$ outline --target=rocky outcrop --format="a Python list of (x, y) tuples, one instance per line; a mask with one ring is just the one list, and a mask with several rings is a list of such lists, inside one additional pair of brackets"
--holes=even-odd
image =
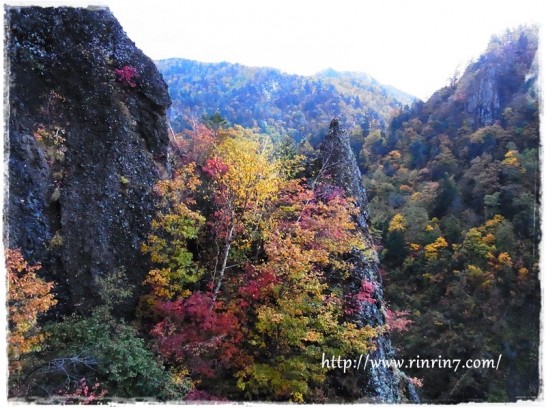
[[(359, 301), (356, 310), (350, 317), (360, 328), (369, 325), (375, 327), (385, 325), (383, 290), (381, 276), (379, 270), (379, 261), (368, 226), (368, 215), (367, 198), (365, 190), (361, 183), (361, 174), (353, 151), (349, 142), (349, 136), (341, 127), (338, 119), (334, 119), (322, 145), (320, 153), (322, 169), (331, 176), (333, 183), (343, 188), (346, 194), (354, 198), (361, 212), (355, 217), (367, 250), (354, 250), (351, 256), (354, 267), (351, 275), (345, 284), (345, 292), (351, 294), (357, 293), (361, 287), (363, 282), (371, 283), (374, 289), (371, 295), (375, 302)], [(419, 399), (414, 386), (402, 372), (383, 367), (359, 372), (357, 382), (361, 392), (361, 399), (378, 403), (396, 403), (407, 401), (418, 403)], [(375, 341), (376, 349), (369, 355), (369, 359), (382, 360), (388, 360), (396, 357), (388, 333), (378, 337)]]
[(452, 100), (464, 102), (464, 107), (466, 112), (472, 119), (471, 123), (476, 127), (488, 126), (503, 120), (502, 111), (512, 103), (514, 93), (525, 91), (535, 83), (535, 79), (532, 74), (534, 61), (536, 63), (538, 45), (537, 41), (536, 28), (529, 27), (528, 29), (519, 29), (506, 32), (504, 42), (499, 39), (492, 39), (487, 51), (478, 61), (470, 65), (458, 82)]
[(8, 39), (6, 49), (9, 78), (9, 138), (5, 144), (9, 175), (5, 216), (5, 245), (10, 248), (21, 248), (28, 261), (42, 263), (44, 272), (57, 283), (57, 297), (67, 310), (87, 310), (97, 303), (96, 278), (121, 269), (125, 270), (133, 283), (140, 283), (149, 267), (138, 247), (147, 235), (155, 207), (152, 188), (161, 171), (165, 171), (168, 140), (165, 112), (170, 105), (167, 87), (152, 61), (136, 48), (108, 8), (69, 8), (7, 7), (6, 12)]
[(500, 111), (501, 107), (498, 92), (498, 85), (496, 79), (497, 68), (493, 66), (491, 67), (487, 67), (477, 80), (477, 86), (468, 97), (466, 105), (467, 112), (474, 116), (475, 123), (479, 126), (485, 126), (492, 125), (495, 119), (500, 117)]

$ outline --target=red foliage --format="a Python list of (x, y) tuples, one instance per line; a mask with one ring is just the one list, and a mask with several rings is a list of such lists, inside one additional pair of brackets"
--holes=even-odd
[(202, 167), (203, 172), (208, 176), (214, 179), (225, 174), (229, 169), (228, 165), (224, 163), (221, 159), (217, 158), (209, 158)]
[(346, 302), (345, 313), (348, 315), (352, 315), (360, 310), (359, 305), (363, 303), (372, 304), (378, 302), (372, 295), (376, 289), (373, 283), (365, 279), (361, 280), (361, 286), (358, 292), (352, 294), (346, 295)]
[(238, 289), (238, 293), (246, 300), (241, 300), (240, 303), (242, 307), (246, 307), (257, 299), (261, 299), (273, 285), (279, 283), (280, 279), (278, 275), (275, 272), (268, 269), (257, 270), (252, 266), (249, 265), (246, 270), (245, 279), (245, 284)]
[(181, 158), (183, 163), (189, 163), (193, 162), (200, 166), (202, 166), (206, 159), (208, 158), (215, 143), (215, 135), (212, 130), (202, 124), (198, 123), (193, 126), (194, 130), (185, 130), (182, 134), (174, 135), (172, 139), (173, 146), (176, 148)]
[(228, 399), (221, 397), (213, 395), (205, 391), (196, 389), (192, 389), (186, 396), (186, 401), (209, 401), (228, 402)]
[(134, 88), (138, 85), (135, 83), (135, 79), (138, 78), (138, 74), (136, 68), (131, 66), (123, 66), (125, 67), (115, 69), (115, 73), (118, 81), (122, 83), (123, 85), (129, 87)]
[(87, 378), (83, 378), (71, 386), (68, 386), (58, 391), (57, 399), (61, 399), (63, 404), (95, 404), (104, 398), (108, 391), (101, 386), (98, 382), (91, 386), (87, 385)]
[(393, 311), (387, 308), (385, 311), (386, 322), (392, 332), (403, 332), (408, 330), (410, 325), (413, 321), (407, 317), (411, 314), (409, 312), (404, 310), (398, 311)]
[(375, 289), (375, 285), (371, 282), (365, 279), (361, 281), (361, 287), (358, 293), (355, 294), (354, 297), (357, 300), (361, 302), (370, 303), (374, 303), (377, 301), (371, 296)]
[(321, 184), (315, 189), (315, 193), (318, 198), (327, 203), (332, 200), (337, 199), (344, 198), (346, 192), (340, 187), (335, 185), (325, 184)]
[(164, 318), (152, 329), (151, 334), (158, 339), (158, 343), (161, 354), (174, 360), (184, 362), (191, 370), (194, 375), (201, 375), (207, 377), (214, 377), (220, 370), (236, 365), (236, 360), (239, 350), (237, 345), (243, 338), (238, 318), (235, 313), (226, 309), (221, 302), (216, 301), (212, 309), (212, 293), (196, 292), (186, 299), (179, 299), (178, 301), (158, 303), (155, 310)]

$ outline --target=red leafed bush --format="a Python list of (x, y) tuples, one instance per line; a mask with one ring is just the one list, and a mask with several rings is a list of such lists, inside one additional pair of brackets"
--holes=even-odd
[(351, 315), (359, 311), (362, 303), (370, 304), (374, 304), (377, 300), (374, 298), (372, 296), (376, 289), (373, 283), (365, 279), (361, 280), (361, 286), (358, 292), (351, 294), (347, 295), (346, 300), (345, 312), (347, 315)]
[(372, 296), (372, 294), (375, 290), (375, 285), (371, 282), (367, 280), (362, 280), (361, 285), (360, 291), (354, 295), (355, 299), (362, 302), (369, 303), (371, 304), (376, 302), (376, 301)]
[(259, 301), (271, 288), (271, 287), (279, 282), (280, 278), (276, 275), (274, 270), (266, 269), (256, 270), (254, 267), (249, 265), (246, 269), (247, 271), (245, 275), (246, 282), (238, 290), (238, 294), (244, 298), (240, 305), (244, 307), (258, 299)]
[(213, 378), (220, 367), (230, 367), (237, 356), (238, 350), (237, 344), (241, 341), (242, 337), (238, 318), (233, 312), (224, 310), (222, 303), (217, 301), (211, 309), (212, 297), (210, 293), (197, 292), (186, 298), (171, 302), (157, 303), (156, 310), (164, 319), (154, 327), (151, 333), (157, 340), (162, 355), (169, 357), (175, 361), (182, 361), (186, 363), (194, 374)]
[(60, 390), (56, 399), (58, 399), (64, 404), (74, 405), (75, 404), (95, 404), (100, 402), (104, 398), (108, 391), (101, 386), (98, 382), (90, 386), (86, 378), (82, 378), (77, 382)]
[(186, 396), (186, 401), (195, 401), (199, 402), (200, 401), (208, 401), (229, 402), (226, 398), (218, 396), (213, 395), (205, 391), (196, 389), (192, 389)]
[(208, 176), (214, 179), (215, 178), (223, 176), (229, 169), (229, 166), (222, 161), (221, 159), (217, 158), (209, 158), (202, 167), (203, 172)]
[(403, 332), (408, 330), (413, 321), (407, 317), (411, 314), (409, 312), (404, 310), (398, 311), (393, 311), (387, 308), (385, 311), (386, 322), (389, 327), (390, 331), (395, 332)]
[(138, 74), (136, 68), (131, 66), (123, 66), (125, 67), (115, 69), (117, 80), (127, 87), (134, 88), (137, 86), (135, 79), (138, 78)]

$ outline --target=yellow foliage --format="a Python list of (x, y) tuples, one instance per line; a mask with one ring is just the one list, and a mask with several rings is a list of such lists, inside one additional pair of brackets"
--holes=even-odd
[(476, 266), (472, 265), (468, 265), (467, 267), (467, 271), (470, 278), (477, 280), (481, 280), (484, 276), (484, 274), (483, 270)]
[(485, 226), (488, 230), (489, 229), (493, 228), (499, 225), (504, 219), (504, 217), (500, 215), (496, 214), (492, 219), (486, 221)]
[(389, 224), (388, 228), (388, 232), (400, 231), (404, 231), (406, 228), (406, 221), (403, 215), (399, 213), (395, 215), (394, 215)]
[(429, 244), (425, 246), (424, 251), (425, 249), (425, 255), (426, 259), (430, 260), (437, 259), (439, 251), (448, 247), (447, 241), (441, 236), (434, 241), (434, 242)]
[(54, 283), (48, 283), (38, 277), (36, 273), (41, 267), (40, 265), (31, 266), (23, 259), (20, 250), (9, 250), (5, 251), (6, 266), (8, 277), (8, 311), (9, 317), (8, 348), (9, 372), (20, 371), (22, 367), (20, 359), (22, 355), (39, 350), (47, 334), (41, 332), (37, 322), (39, 314), (43, 313), (53, 306), (58, 304), (51, 292)]
[(173, 178), (157, 182), (154, 188), (155, 192), (162, 200), (166, 208), (168, 204), (184, 203), (188, 205), (195, 203), (192, 197), (197, 188), (202, 184), (196, 172), (196, 166), (193, 162), (176, 170)]
[(410, 247), (411, 251), (419, 251), (421, 248), (422, 247), (418, 244), (414, 243), (410, 243)]
[(178, 169), (172, 179), (159, 181), (155, 186), (155, 191), (160, 197), (163, 211), (160, 211), (151, 223), (152, 232), (148, 237), (147, 241), (141, 245), (141, 252), (149, 254), (151, 261), (158, 266), (149, 272), (143, 284), (150, 286), (150, 293), (142, 300), (149, 306), (153, 305), (156, 300), (170, 300), (183, 295), (187, 284), (196, 282), (202, 274), (193, 263), (192, 253), (188, 251), (187, 246), (188, 240), (196, 239), (206, 219), (198, 212), (191, 210), (188, 206), (195, 203), (194, 194), (201, 183), (195, 171), (195, 164), (191, 163)]
[(279, 169), (280, 163), (270, 158), (271, 146), (268, 140), (262, 140), (256, 135), (240, 127), (236, 127), (229, 131), (229, 136), (225, 135), (222, 141), (215, 149), (215, 153), (228, 167), (227, 171), (219, 177), (218, 183), (225, 185), (228, 190), (229, 197), (233, 202), (234, 208), (248, 213), (257, 212), (270, 200), (277, 196), (281, 179), (279, 175)]
[(303, 340), (305, 341), (312, 342), (322, 342), (323, 340), (323, 336), (319, 333), (317, 331), (309, 330)]
[(512, 267), (512, 260), (509, 254), (505, 252), (499, 253), (498, 260), (501, 265), (509, 266), (507, 267)]
[(303, 395), (301, 392), (295, 392), (290, 394), (290, 402), (302, 403), (304, 402)]
[(521, 281), (523, 281), (527, 279), (529, 272), (529, 271), (527, 268), (523, 267), (518, 270), (518, 279)]
[(523, 168), (517, 156), (518, 152), (514, 150), (510, 150), (505, 154), (505, 158), (501, 163), (507, 166), (512, 167), (516, 169), (519, 169), (521, 173), (525, 173), (526, 172), (525, 168)]
[(491, 233), (489, 233), (483, 237), (482, 241), (488, 245), (492, 245), (494, 244), (496, 240), (495, 236)]
[(490, 287), (493, 283), (493, 280), (492, 279), (488, 279), (484, 281), (481, 286), (482, 286), (482, 288), (486, 289)]
[(388, 158), (392, 160), (397, 160), (401, 158), (401, 154), (398, 150), (394, 150), (390, 152), (389, 151)]
[(410, 196), (411, 200), (416, 201), (420, 200), (422, 195), (420, 192), (415, 192)]

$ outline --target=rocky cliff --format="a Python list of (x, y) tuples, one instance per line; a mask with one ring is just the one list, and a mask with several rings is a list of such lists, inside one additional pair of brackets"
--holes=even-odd
[[(538, 43), (538, 29), (534, 27), (522, 27), (506, 32), (503, 38), (494, 37), (483, 55), (476, 61), (468, 66), (460, 78), (449, 86), (441, 89), (431, 96), (420, 113), (420, 120), (424, 123), (426, 119), (435, 131), (445, 133), (461, 127), (467, 127), (472, 130), (506, 120), (504, 110), (514, 104), (513, 98), (515, 94), (530, 91), (536, 93), (538, 73), (537, 55)], [(453, 133), (452, 137), (458, 136)]]
[[(358, 292), (363, 282), (371, 283), (374, 289), (372, 295), (375, 302), (359, 301), (357, 307), (357, 311), (350, 317), (360, 328), (369, 325), (374, 327), (385, 325), (383, 290), (381, 276), (379, 270), (379, 261), (368, 226), (368, 213), (366, 192), (361, 182), (361, 173), (358, 167), (355, 156), (351, 148), (347, 132), (341, 127), (338, 119), (333, 119), (330, 125), (330, 129), (322, 145), (320, 154), (322, 169), (332, 177), (333, 183), (343, 188), (347, 195), (355, 199), (361, 213), (355, 217), (367, 250), (354, 250), (351, 256), (354, 266), (353, 272), (345, 284), (347, 293), (354, 293)], [(404, 401), (419, 403), (419, 399), (415, 387), (402, 372), (390, 369), (384, 368), (370, 368), (358, 374), (357, 384), (365, 400), (380, 403), (398, 403)], [(388, 333), (378, 337), (375, 341), (376, 350), (370, 354), (370, 359), (381, 360), (388, 360), (396, 357)]]
[(138, 248), (146, 236), (155, 208), (152, 188), (161, 171), (165, 171), (168, 140), (165, 113), (170, 104), (166, 85), (150, 59), (144, 55), (126, 35), (110, 11), (102, 8), (75, 9), (69, 8), (6, 7), (7, 42), (5, 51), (9, 78), (9, 137), (5, 142), (9, 176), (5, 214), (5, 246), (11, 248), (21, 248), (28, 261), (43, 263), (44, 269), (57, 284), (57, 297), (68, 310), (87, 310), (97, 303), (96, 278), (124, 269), (132, 282), (140, 283), (147, 270), (147, 262)]

